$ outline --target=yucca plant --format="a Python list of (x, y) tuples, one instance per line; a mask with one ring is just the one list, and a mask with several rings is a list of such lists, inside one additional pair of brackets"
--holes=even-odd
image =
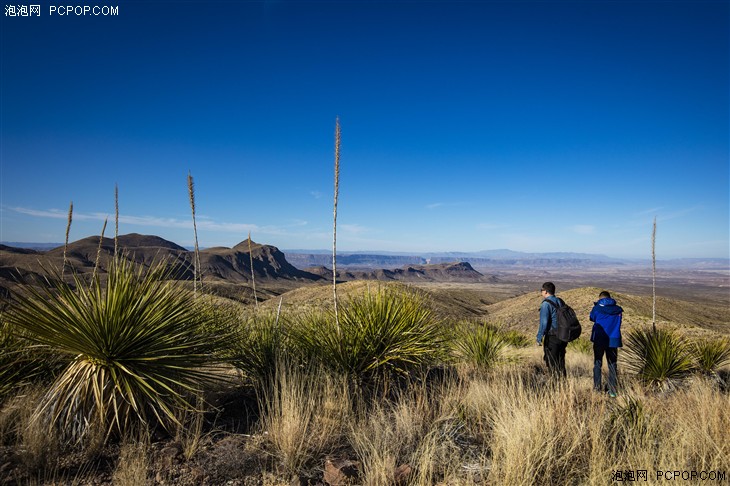
[(58, 357), (44, 353), (39, 349), (13, 333), (9, 324), (4, 321), (4, 317), (0, 317), (0, 405), (10, 396), (12, 391), (31, 383), (48, 379), (56, 374), (62, 364)]
[(456, 354), (459, 359), (472, 365), (481, 370), (487, 370), (492, 368), (499, 363), (505, 360), (504, 353), (507, 343), (502, 334), (496, 329), (490, 326), (479, 326), (476, 330), (463, 331), (456, 336), (453, 343)]
[(572, 341), (568, 344), (567, 348), (584, 354), (591, 355), (593, 354), (593, 343), (589, 339), (583, 338), (579, 338)]
[(305, 355), (334, 371), (348, 375), (360, 384), (371, 384), (377, 379), (387, 379), (397, 374), (407, 374), (414, 369), (437, 360), (443, 353), (444, 338), (439, 323), (420, 295), (413, 291), (403, 289), (381, 288), (343, 302), (339, 312), (339, 327), (332, 312), (310, 314), (300, 319), (292, 328), (292, 336)]
[(730, 340), (727, 338), (720, 338), (716, 339), (708, 339), (695, 342), (691, 347), (691, 351), (698, 369), (702, 373), (710, 375), (716, 375), (717, 371), (724, 366), (730, 363)]
[(533, 340), (532, 340), (522, 333), (516, 330), (511, 330), (507, 331), (500, 332), (501, 337), (507, 344), (516, 348), (524, 348), (530, 345)]
[(278, 365), (284, 361), (287, 350), (287, 338), (281, 322), (275, 314), (261, 314), (257, 313), (251, 319), (239, 326), (232, 338), (228, 352), (229, 360), (233, 365), (255, 381), (261, 391), (271, 384)]
[(648, 422), (647, 412), (641, 399), (628, 395), (622, 399), (610, 402), (609, 407), (610, 411), (606, 425), (607, 429), (605, 433), (606, 440), (614, 451), (619, 451), (623, 450), (626, 444), (631, 442), (633, 438), (640, 437), (646, 433)]
[(688, 349), (687, 341), (673, 331), (661, 328), (655, 330), (644, 328), (636, 328), (629, 332), (626, 342), (626, 368), (630, 371), (635, 372), (641, 381), (648, 385), (666, 388), (671, 388), (677, 381), (686, 377), (693, 370), (693, 364)]
[(217, 323), (209, 322), (213, 313), (201, 311), (202, 304), (194, 300), (192, 293), (174, 282), (165, 279), (169, 273), (162, 262), (147, 270), (125, 258), (117, 258), (109, 266), (106, 286), (102, 286), (98, 275), (88, 285), (76, 274), (73, 286), (60, 283), (55, 291), (49, 288), (28, 288), (11, 303), (7, 321), (28, 340), (70, 360), (38, 405), (33, 420), (39, 420), (51, 427), (55, 425), (69, 437), (78, 440), (91, 435), (107, 438), (114, 432), (124, 432), (130, 425), (153, 422), (168, 427), (177, 421), (175, 412), (192, 406), (187, 397), (200, 391), (202, 384), (211, 379), (210, 364), (225, 337)]

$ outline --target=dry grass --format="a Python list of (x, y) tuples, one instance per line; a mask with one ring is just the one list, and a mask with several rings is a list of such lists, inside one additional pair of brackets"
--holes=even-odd
[[(222, 481), (236, 480), (246, 484), (287, 484), (297, 476), (319, 481), (326, 457), (345, 457), (360, 464), (354, 484), (375, 485), (579, 484), (598, 485), (609, 483), (615, 470), (647, 470), (651, 476), (656, 470), (723, 471), (730, 469), (730, 395), (717, 382), (702, 376), (693, 377), (671, 392), (653, 391), (625, 372), (628, 353), (619, 352), (619, 399), (592, 392), (592, 356), (569, 348), (566, 358), (568, 379), (556, 383), (542, 370), (541, 349), (533, 346), (517, 350), (522, 360), (497, 366), (488, 373), (448, 373), (427, 381), (415, 379), (401, 387), (399, 393), (368, 403), (348, 393), (347, 383), (323, 371), (279, 363), (274, 384), (260, 394), (260, 418), (248, 435), (227, 433), (221, 442), (205, 429), (201, 415), (190, 416), (176, 438), (183, 446), (182, 467), (200, 464), (201, 457), (211, 456), (205, 474)], [(29, 426), (28, 414), (22, 404), (36, 400), (30, 395), (8, 400), (0, 412), (0, 430), (4, 444), (16, 446), (31, 477), (52, 477), (58, 455), (57, 442)], [(144, 440), (123, 442), (114, 477), (115, 484), (145, 484), (154, 474)]]
[[(591, 357), (572, 350), (567, 353), (568, 379), (555, 383), (541, 369), (539, 348), (524, 349), (524, 361), (501, 366), (486, 374), (446, 375), (434, 381), (412, 381), (397, 396), (374, 403), (353, 402), (345, 383), (322, 371), (279, 365), (276, 384), (260, 398), (261, 416), (254, 436), (227, 435), (232, 459), (226, 477), (256, 479), (256, 484), (286, 484), (294, 477), (317, 478), (327, 457), (346, 457), (360, 463), (356, 484), (373, 485), (409, 484), (416, 485), (521, 484), (607, 484), (615, 470), (701, 470), (725, 471), (730, 469), (730, 396), (712, 381), (698, 376), (673, 392), (655, 392), (631, 378), (620, 375), (619, 399), (592, 392)], [(15, 444), (28, 471), (40, 471), (28, 476), (50, 477), (58, 454), (48, 435), (33, 429), (22, 404), (34, 397), (26, 395), (8, 400), (0, 413), (0, 426), (5, 444)], [(123, 441), (114, 477), (115, 484), (145, 484), (152, 474), (146, 441)], [(211, 465), (220, 475), (223, 445), (221, 441)], [(200, 439), (202, 431), (191, 421), (190, 434)], [(185, 453), (184, 463), (197, 461), (202, 456)], [(209, 447), (213, 439), (203, 433), (202, 447)], [(239, 465), (246, 464), (247, 472), (243, 476)], [(264, 452), (271, 460), (258, 460)]]
[(345, 420), (351, 407), (346, 382), (339, 380), (321, 370), (304, 370), (295, 366), (279, 363), (275, 374), (276, 380), (265, 395), (260, 398), (261, 417), (260, 422), (261, 433), (265, 436), (265, 444), (275, 459), (277, 471), (289, 475), (304, 474), (311, 470), (324, 455), (335, 449), (340, 442)]
[(445, 380), (427, 386), (422, 383), (414, 383), (402, 392), (396, 400), (379, 403), (370, 409), (362, 410), (350, 427), (348, 441), (362, 465), (361, 484), (372, 485), (407, 484), (467, 484), (471, 481), (477, 481), (481, 473), (486, 470), (487, 459), (470, 439), (462, 412), (465, 389), (458, 380)]
[(33, 472), (35, 476), (45, 475), (54, 469), (60, 453), (60, 440), (39, 423), (32, 420), (33, 407), (28, 405), (38, 403), (45, 392), (42, 386), (34, 386), (18, 391), (16, 395), (9, 398), (5, 402), (0, 410), (0, 444), (13, 447), (25, 469)]
[(151, 483), (150, 478), (148, 476), (150, 447), (149, 449), (149, 438), (145, 435), (140, 439), (126, 441), (121, 445), (118, 463), (113, 476), (113, 484), (120, 486), (143, 486)]
[(574, 356), (568, 362), (570, 377), (562, 383), (553, 383), (523, 366), (508, 368), (483, 380), (477, 379), (470, 381), (463, 401), (470, 424), (470, 429), (488, 448), (492, 463), (488, 479), (495, 484), (606, 484), (615, 470), (656, 470), (660, 468), (676, 470), (726, 470), (730, 464), (730, 444), (726, 432), (730, 427), (730, 398), (708, 382), (698, 379), (687, 387), (670, 394), (651, 393), (638, 384), (627, 382), (617, 401), (590, 391), (589, 360)]
[(177, 426), (175, 437), (176, 441), (181, 444), (183, 457), (187, 460), (190, 460), (200, 448), (204, 438), (204, 433), (203, 429), (204, 423), (204, 401), (202, 395), (197, 394), (195, 408), (190, 410), (183, 410)]

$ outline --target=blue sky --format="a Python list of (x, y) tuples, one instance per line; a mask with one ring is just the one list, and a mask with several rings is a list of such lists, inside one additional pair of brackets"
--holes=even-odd
[(532, 252), (577, 251), (620, 257), (650, 257), (652, 220), (657, 217), (657, 257), (730, 257), (730, 115), (730, 4), (726, 1), (587, 1), (575, 2), (440, 1), (90, 2), (86, 4), (119, 6), (119, 16), (49, 16), (49, 2), (42, 2), (41, 17), (2, 17), (0, 136), (0, 241), (63, 242), (69, 201), (75, 203), (71, 239), (99, 234), (105, 217), (114, 218), (114, 185), (119, 184), (120, 233), (156, 234), (187, 246), (194, 242), (185, 181), (189, 170), (195, 178), (199, 244), (233, 246), (247, 237), (285, 249), (327, 249), (332, 241), (333, 145), (335, 118), (340, 116), (342, 133), (338, 250), (471, 251), (501, 248)]

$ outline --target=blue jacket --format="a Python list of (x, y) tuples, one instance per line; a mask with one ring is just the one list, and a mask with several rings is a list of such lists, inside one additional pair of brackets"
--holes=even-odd
[(591, 341), (600, 346), (613, 348), (622, 347), (621, 326), (623, 309), (617, 305), (615, 300), (610, 298), (603, 298), (596, 302), (590, 314), (590, 321), (594, 323), (591, 337)]
[[(549, 333), (553, 326), (553, 323), (557, 324), (557, 310), (547, 302), (543, 301), (540, 307), (540, 323), (537, 335), (537, 342), (542, 343), (544, 335)], [(552, 300), (556, 305), (561, 306), (558, 298), (553, 295), (549, 295), (545, 300)]]

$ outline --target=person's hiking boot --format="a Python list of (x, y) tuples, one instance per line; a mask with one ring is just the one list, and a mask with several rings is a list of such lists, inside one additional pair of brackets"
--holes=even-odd
[(614, 391), (608, 391), (608, 396), (611, 398), (617, 398), (617, 393)]

